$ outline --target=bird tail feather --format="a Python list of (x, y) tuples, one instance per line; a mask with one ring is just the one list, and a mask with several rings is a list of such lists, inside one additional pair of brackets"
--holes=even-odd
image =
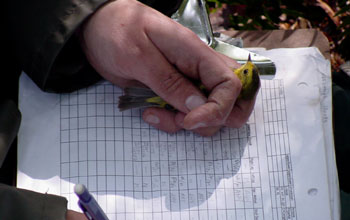
[(149, 107), (154, 106), (158, 106), (158, 104), (156, 103), (147, 102), (147, 99), (158, 96), (150, 89), (146, 88), (133, 87), (129, 87), (131, 88), (125, 88), (124, 91), (124, 95), (120, 96), (119, 98), (119, 102), (118, 107), (120, 111), (129, 110), (127, 109), (136, 108)]

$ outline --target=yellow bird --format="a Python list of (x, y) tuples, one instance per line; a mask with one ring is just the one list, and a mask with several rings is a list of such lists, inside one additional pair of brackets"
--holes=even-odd
[[(124, 88), (124, 95), (119, 97), (119, 104), (118, 106), (120, 111), (128, 110), (132, 108), (151, 107), (160, 107), (165, 108), (170, 110), (174, 110), (174, 108), (151, 90), (152, 89), (146, 88), (133, 87), (131, 88)], [(241, 91), (237, 99), (248, 100), (252, 100), (260, 87), (260, 80), (259, 73), (258, 69), (255, 64), (251, 62), (250, 54), (246, 63), (238, 68), (233, 70), (234, 74), (239, 78), (242, 85)], [(204, 85), (198, 83), (200, 89), (206, 96), (209, 92), (205, 89)]]

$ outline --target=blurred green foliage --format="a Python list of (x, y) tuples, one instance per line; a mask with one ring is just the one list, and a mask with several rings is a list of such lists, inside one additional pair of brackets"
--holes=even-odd
[(207, 0), (209, 7), (214, 11), (221, 8), (225, 11), (225, 29), (232, 28), (236, 30), (256, 30), (310, 28), (317, 28), (325, 34), (330, 42), (333, 58), (336, 66), (347, 60), (350, 60), (350, 0), (294, 0), (294, 1), (280, 0)]

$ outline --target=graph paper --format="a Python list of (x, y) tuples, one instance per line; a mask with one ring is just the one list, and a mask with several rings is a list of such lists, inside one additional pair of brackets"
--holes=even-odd
[[(110, 219), (174, 219), (178, 220), (213, 219), (253, 220), (262, 219), (285, 220), (308, 219), (304, 216), (313, 215), (309, 210), (305, 215), (304, 204), (312, 200), (317, 208), (326, 207), (321, 215), (330, 217), (329, 201), (320, 201), (319, 197), (328, 196), (328, 176), (322, 170), (315, 172), (310, 164), (311, 173), (304, 172), (311, 177), (310, 184), (303, 184), (299, 164), (304, 162), (300, 159), (300, 149), (305, 146), (297, 141), (296, 134), (300, 135), (299, 127), (295, 128), (289, 124), (296, 123), (293, 111), (288, 111), (286, 91), (289, 81), (283, 78), (278, 78), (273, 80), (262, 80), (262, 86), (256, 101), (256, 106), (247, 123), (239, 129), (222, 128), (214, 137), (202, 137), (190, 131), (180, 131), (174, 134), (165, 133), (150, 126), (141, 120), (142, 109), (131, 110), (120, 112), (117, 107), (118, 97), (123, 94), (121, 89), (105, 81), (84, 89), (68, 94), (54, 95), (50, 94), (55, 111), (52, 118), (57, 125), (52, 135), (55, 140), (54, 162), (50, 162), (56, 173), (43, 175), (35, 174), (36, 167), (19, 169), (19, 182), (26, 182), (23, 187), (41, 189), (66, 197), (68, 201), (68, 208), (79, 211), (77, 204), (77, 197), (73, 191), (74, 184), (81, 183), (86, 185)], [(322, 152), (309, 156), (323, 156)], [(33, 183), (28, 184), (28, 177)], [(309, 193), (316, 191), (316, 196)], [(320, 166), (326, 166), (319, 161)]]
[[(68, 95), (62, 95), (60, 99), (61, 137), (61, 164), (61, 183), (61, 195), (76, 198), (72, 191), (71, 183), (83, 183), (95, 195), (100, 204), (104, 204), (106, 213), (111, 219), (127, 219), (131, 218), (152, 219), (201, 219), (205, 218), (214, 219), (250, 219), (263, 218), (263, 205), (259, 164), (259, 156), (255, 122), (253, 113), (247, 124), (239, 129), (232, 129), (224, 128), (216, 136), (209, 138), (203, 138), (189, 131), (182, 131), (175, 134), (168, 134), (151, 127), (142, 121), (140, 115), (141, 110), (119, 112), (116, 107), (121, 90), (107, 83)], [(278, 120), (271, 115), (271, 122), (282, 123), (286, 120), (284, 106), (277, 110), (266, 104), (267, 118), (270, 112), (275, 111), (284, 116)], [(285, 152), (276, 151), (271, 156), (271, 161), (282, 162), (290, 164), (290, 161), (282, 161), (282, 157), (289, 154)], [(290, 172), (291, 166), (285, 166), (285, 170), (279, 168), (270, 170), (271, 176), (278, 172)], [(272, 187), (286, 187), (278, 182), (273, 182)], [(290, 204), (283, 205), (289, 208), (291, 203), (295, 209), (295, 203), (292, 196)], [(268, 123), (274, 130), (284, 129)], [(282, 205), (275, 200), (275, 209)], [(278, 101), (283, 97), (283, 91), (279, 94)], [(267, 87), (265, 93), (272, 93)], [(109, 194), (117, 195), (113, 197), (105, 196)], [(286, 148), (290, 147), (286, 139)], [(272, 98), (265, 98), (266, 103)], [(285, 186), (292, 186), (289, 182)], [(278, 135), (283, 135), (283, 130)], [(131, 202), (129, 198), (134, 198)]]

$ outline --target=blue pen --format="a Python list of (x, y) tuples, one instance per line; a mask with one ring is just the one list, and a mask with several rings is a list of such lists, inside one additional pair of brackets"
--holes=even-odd
[(108, 220), (107, 216), (106, 215), (98, 204), (97, 202), (89, 192), (86, 187), (82, 184), (76, 184), (74, 188), (74, 190), (76, 194), (79, 198), (78, 204), (86, 216), (89, 220)]

